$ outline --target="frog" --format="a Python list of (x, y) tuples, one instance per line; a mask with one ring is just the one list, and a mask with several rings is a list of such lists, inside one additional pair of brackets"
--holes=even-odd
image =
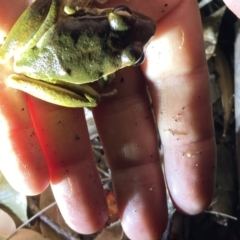
[(0, 48), (0, 63), (3, 64), (13, 58), (13, 69), (14, 73), (7, 77), (6, 82), (8, 86), (25, 92), (44, 101), (65, 107), (95, 107), (101, 102), (105, 95), (115, 95), (115, 90), (108, 93), (100, 93), (93, 85), (94, 82), (108, 81), (115, 72), (125, 67), (136, 66), (140, 65), (144, 59), (144, 51), (145, 47), (154, 35), (156, 30), (156, 24), (151, 18), (141, 13), (132, 10), (125, 6), (118, 6), (114, 8), (101, 8), (74, 6), (64, 6), (63, 0), (36, 0), (22, 14), (12, 28)]

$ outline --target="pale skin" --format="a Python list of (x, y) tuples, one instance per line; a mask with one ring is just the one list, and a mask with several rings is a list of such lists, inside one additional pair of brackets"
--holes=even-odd
[[(211, 111), (210, 95), (207, 68), (204, 53), (200, 19), (196, 1), (192, 0), (176, 0), (166, 1), (141, 1), (137, 0), (127, 1), (110, 1), (109, 6), (129, 4), (130, 8), (145, 13), (158, 22), (157, 32), (146, 54), (146, 60), (141, 68), (128, 68), (116, 74), (115, 87), (119, 90), (116, 96), (105, 100), (93, 110), (94, 116), (110, 167), (122, 225), (130, 239), (157, 239), (165, 229), (167, 221), (167, 212), (163, 174), (159, 165), (158, 142), (145, 88), (147, 82), (152, 97), (155, 116), (161, 137), (164, 160), (165, 175), (171, 197), (177, 209), (187, 214), (196, 214), (202, 211), (210, 204), (213, 195), (216, 161), (215, 142)], [(60, 209), (66, 222), (78, 232), (87, 234), (102, 230), (108, 218), (108, 213), (104, 195), (92, 155), (83, 109), (69, 109), (53, 105), (7, 87), (1, 80), (0, 109), (0, 168), (13, 187), (26, 195), (40, 194), (50, 183)], [(27, 5), (27, 1), (8, 1), (0, 0), (0, 24), (2, 32), (7, 33), (18, 17)], [(3, 81), (11, 71), (10, 66), (1, 66), (0, 76)], [(235, 6), (236, 15), (240, 13), (239, 6)]]

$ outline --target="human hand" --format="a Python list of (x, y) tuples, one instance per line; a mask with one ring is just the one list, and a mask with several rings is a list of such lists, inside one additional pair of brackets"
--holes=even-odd
[[(177, 209), (185, 213), (192, 214), (199, 213), (207, 207), (211, 200), (214, 184), (215, 162), (216, 158), (207, 67), (204, 53), (200, 18), (196, 1), (173, 0), (167, 4), (161, 1), (150, 2), (133, 0), (129, 2), (130, 8), (146, 14), (158, 22), (158, 27), (154, 39), (147, 49), (146, 60), (142, 66), (143, 75), (139, 68), (127, 68), (117, 73), (115, 83), (118, 92), (116, 96), (104, 100), (93, 112), (99, 133), (110, 168), (120, 216), (124, 230), (131, 239), (156, 239), (164, 231), (167, 220), (167, 211), (165, 195), (165, 186), (159, 162), (158, 142), (153, 118), (145, 87), (147, 82), (151, 94), (155, 116), (160, 133), (164, 155), (164, 164), (166, 179), (171, 197)], [(69, 109), (49, 104), (7, 87), (1, 81), (0, 110), (0, 136), (2, 144), (0, 168), (10, 183), (18, 190), (29, 195), (41, 193), (50, 183), (58, 205), (67, 223), (75, 230), (82, 233), (92, 233), (102, 228), (108, 219), (107, 206), (99, 178), (93, 160), (83, 109)], [(20, 8), (16, 4), (23, 6), (21, 1), (2, 1), (0, 3), (6, 5), (0, 8), (0, 22), (2, 29), (7, 31), (16, 18), (5, 14), (11, 5), (11, 13), (16, 13), (12, 7)], [(120, 0), (109, 2), (108, 6), (115, 6), (127, 3)], [(9, 71), (1, 66), (1, 78), (5, 79)], [(6, 21), (11, 25), (4, 25)]]
[(239, 18), (240, 18), (240, 3), (239, 1), (231, 0), (223, 0), (229, 9)]

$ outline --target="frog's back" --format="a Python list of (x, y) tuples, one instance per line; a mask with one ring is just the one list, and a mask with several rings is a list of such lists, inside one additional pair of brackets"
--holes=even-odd
[(53, 79), (58, 80), (63, 80), (67, 82), (82, 83), (94, 81), (105, 75), (107, 75), (122, 67), (121, 56), (121, 50), (112, 48), (109, 38), (111, 33), (107, 18), (105, 17), (93, 19), (95, 18), (73, 18), (69, 17), (67, 18), (59, 19), (57, 23), (48, 30), (38, 43), (37, 46), (25, 52), (21, 56), (16, 62), (15, 70), (33, 78), (49, 81)]

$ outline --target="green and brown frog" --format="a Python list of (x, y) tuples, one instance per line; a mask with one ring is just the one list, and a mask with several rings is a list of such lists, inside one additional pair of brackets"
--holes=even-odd
[(149, 40), (155, 33), (156, 25), (150, 18), (140, 13), (134, 12), (125, 6), (121, 6), (114, 8), (102, 9), (83, 7), (85, 8), (78, 7), (64, 6), (61, 0), (36, 0), (31, 6), (26, 9), (12, 28), (0, 50), (0, 63), (4, 63), (14, 56), (14, 70), (15, 74), (10, 75), (7, 80), (8, 85), (12, 87), (26, 92), (41, 99), (58, 105), (70, 107), (95, 107), (101, 99), (101, 94), (96, 91), (89, 83), (105, 80), (115, 72), (120, 69), (129, 66), (138, 65), (144, 60), (144, 47)]

